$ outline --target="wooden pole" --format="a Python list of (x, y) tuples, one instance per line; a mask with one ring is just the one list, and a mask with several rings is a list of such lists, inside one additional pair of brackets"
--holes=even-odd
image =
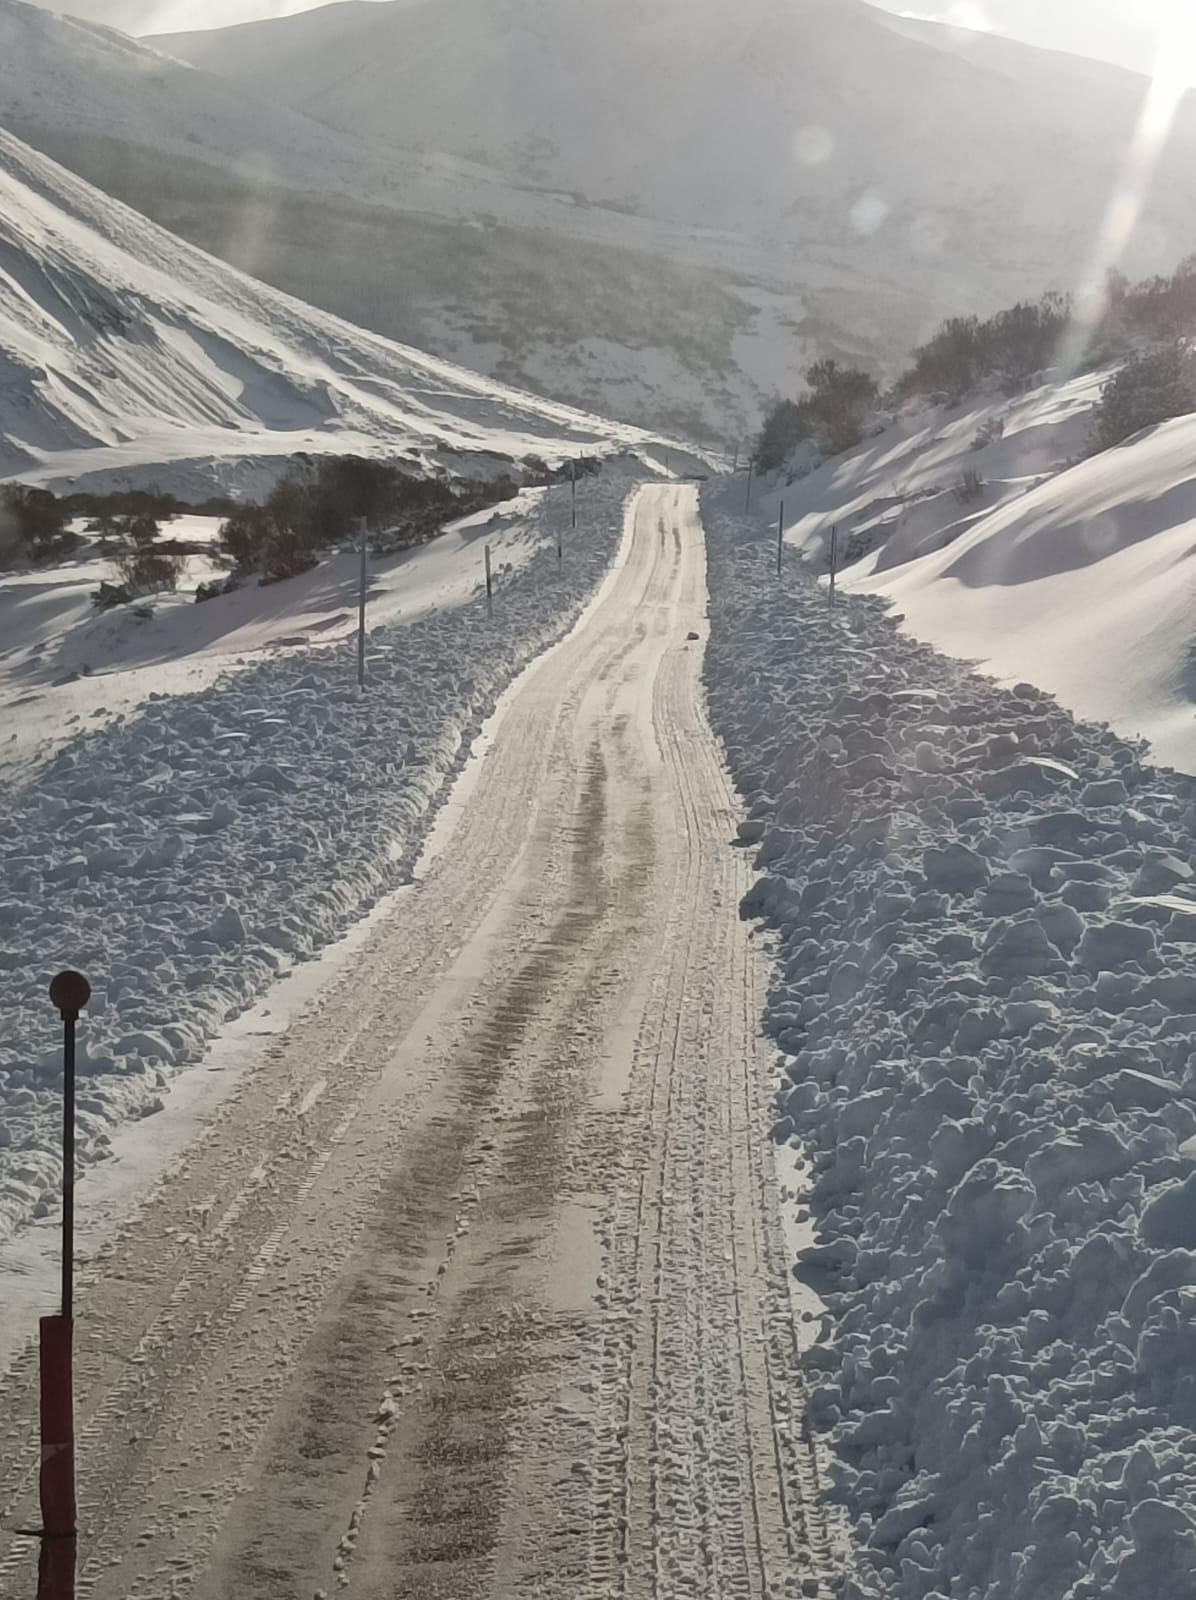
[(750, 458), (748, 469), (747, 484), (745, 506), (745, 514), (750, 512), (751, 497), (754, 463)]
[(484, 547), (486, 592), (488, 603), (492, 602), (493, 594), (491, 558), (491, 548), (488, 542)]
[(836, 594), (837, 556), (837, 525), (833, 525), (831, 539), (830, 570), (829, 599), (831, 604), (835, 604)]
[(777, 551), (776, 571), (778, 579), (781, 577), (782, 571), (783, 540), (784, 528), (784, 501), (781, 500), (778, 518)]

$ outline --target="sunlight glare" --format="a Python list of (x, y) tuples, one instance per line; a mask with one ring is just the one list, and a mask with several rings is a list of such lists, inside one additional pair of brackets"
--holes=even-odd
[(1160, 40), (1155, 70), (1119, 180), (1110, 198), (1090, 266), (1076, 296), (1075, 318), (1060, 354), (1061, 364), (1073, 368), (1079, 365), (1107, 305), (1107, 275), (1121, 263), (1140, 220), (1154, 172), (1163, 153), (1184, 96), (1196, 82), (1196, 14), (1189, 0), (1169, 0), (1160, 17)]
[(1160, 39), (1154, 74), (1155, 87), (1161, 94), (1177, 102), (1188, 88), (1196, 87), (1196, 12), (1188, 0), (1171, 0), (1164, 9), (1160, 27)]

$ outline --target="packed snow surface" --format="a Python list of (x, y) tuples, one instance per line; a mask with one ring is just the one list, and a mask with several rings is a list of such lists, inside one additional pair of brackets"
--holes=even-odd
[[(154, 693), (138, 712), (69, 739), (6, 804), (0, 819), (0, 964), (7, 999), (0, 1027), (0, 1234), (53, 1207), (59, 1184), (60, 1047), (45, 984), (56, 969), (69, 964), (89, 973), (95, 990), (81, 1035), (80, 1159), (85, 1165), (104, 1156), (112, 1126), (156, 1109), (167, 1077), (200, 1057), (206, 1040), (250, 1003), (282, 970), (326, 945), (408, 875), (411, 861), (480, 724), (519, 669), (569, 627), (613, 556), (622, 532), (627, 482), (588, 481), (579, 492), (580, 532), (570, 532), (569, 490), (549, 490), (535, 519), (539, 536), (531, 558), (500, 581), (492, 608), (483, 595), (370, 633), (367, 694), (357, 694), (354, 644), (278, 654), (226, 676), (199, 695)], [(566, 540), (563, 564), (555, 552), (558, 527)]]
[(381, 338), (281, 294), (179, 240), (0, 130), (0, 475), (53, 483), (145, 480), (148, 468), (159, 485), (193, 497), (244, 483), (246, 464), (283, 463), (295, 452), (385, 454), (425, 466), (485, 451), (492, 461), (537, 455), (548, 460), (648, 446), (646, 434), (515, 390)]
[[(1196, 774), (1196, 558), (1196, 417), (1178, 418), (1099, 456), (1086, 456), (1092, 412), (1107, 370), (1052, 380), (1025, 395), (957, 409), (925, 409), (794, 483), (769, 484), (763, 509), (774, 516), (783, 498), (787, 535), (821, 566), (832, 526), (837, 524), (843, 588), (883, 595), (893, 602), (909, 630), (1010, 683), (1025, 678), (1051, 691), (1079, 716), (1108, 722), (1125, 736), (1148, 738), (1159, 760)], [(970, 471), (980, 480), (975, 497), (961, 498), (962, 476)], [(1004, 433), (979, 442), (999, 426)]]
[(758, 848), (759, 879), (743, 909), (778, 930), (780, 962), (765, 1021), (785, 1064), (775, 1137), (805, 1147), (815, 1170), (808, 1198), (818, 1235), (797, 1269), (825, 1292), (829, 1339), (810, 1356), (812, 1416), (832, 1437), (839, 1491), (856, 1520), (861, 1563), (847, 1593), (887, 1600), (1177, 1600), (1196, 1583), (1196, 883), (1196, 789), (1108, 730), (1077, 722), (1048, 695), (1024, 683), (1005, 689), (900, 633), (876, 598), (843, 597), (835, 607), (792, 553), (778, 582), (771, 543), (740, 517), (742, 487), (706, 495), (712, 632), (707, 661), (709, 708), (750, 811), (740, 837)]

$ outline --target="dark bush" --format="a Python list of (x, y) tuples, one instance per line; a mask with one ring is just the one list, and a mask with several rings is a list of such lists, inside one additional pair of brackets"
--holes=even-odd
[(103, 492), (87, 491), (74, 492), (61, 498), (61, 503), (70, 517), (107, 515), (111, 517), (149, 515), (161, 522), (169, 521), (185, 508), (177, 497), (154, 487), (144, 489), (128, 489)]
[(1176, 341), (1160, 349), (1133, 357), (1103, 385), (1099, 402), (1094, 410), (1090, 438), (1090, 453), (1094, 454), (1114, 447), (1145, 429), (1196, 410), (1196, 376), (1191, 355), (1183, 341)]
[(14, 544), (18, 552), (37, 564), (61, 559), (72, 552), (81, 540), (69, 530), (69, 517), (63, 503), (47, 490), (11, 482), (0, 487), (0, 516), (7, 538), (0, 537), (0, 544)]
[(923, 346), (916, 348), (912, 366), (898, 379), (897, 392), (900, 398), (943, 392), (955, 404), (987, 378), (994, 377), (1010, 392), (1021, 387), (1032, 375), (1051, 364), (1071, 313), (1070, 297), (1051, 292), (1036, 302), (1022, 302), (984, 321), (975, 316), (949, 318)]
[(91, 594), (91, 604), (99, 610), (108, 610), (117, 606), (130, 604), (136, 597), (132, 589), (125, 583), (113, 583), (106, 581), (101, 581), (99, 588)]
[(508, 473), (492, 480), (457, 480), (416, 477), (387, 462), (348, 457), (299, 461), (275, 486), (263, 505), (243, 505), (226, 518), (219, 533), (219, 557), (237, 573), (256, 573), (263, 583), (277, 581), (310, 569), (327, 549), (355, 535), (361, 520), (366, 521), (375, 555), (401, 551), (436, 535), (446, 523), (516, 495), (520, 488)]
[(195, 593), (195, 599), (197, 603), (203, 603), (216, 598), (236, 592), (240, 587), (240, 582), (234, 573), (222, 579), (218, 578), (202, 582), (197, 585)]
[(1171, 340), (1196, 333), (1196, 257), (1189, 256), (1170, 277), (1157, 276), (1135, 285), (1129, 285), (1122, 279), (1110, 283), (1108, 317), (1115, 329), (1155, 339)]
[(804, 375), (809, 392), (799, 401), (779, 399), (767, 415), (753, 455), (753, 462), (760, 471), (771, 471), (783, 465), (800, 442), (811, 439), (825, 455), (836, 455), (860, 443), (867, 418), (878, 402), (878, 388), (873, 378), (864, 370), (841, 367), (834, 359), (826, 359), (811, 366)]
[(979, 450), (1003, 438), (1005, 430), (1005, 424), (1003, 419), (998, 417), (991, 419), (980, 426), (971, 441), (971, 449)]
[(186, 566), (186, 555), (164, 550), (158, 546), (159, 526), (154, 514), (144, 511), (117, 520), (116, 534), (120, 548), (114, 566), (120, 584), (136, 596), (150, 595), (164, 590), (175, 591)]
[(779, 398), (767, 414), (755, 448), (754, 461), (758, 471), (769, 472), (783, 466), (801, 442), (810, 437), (812, 427), (807, 404)]
[(805, 374), (811, 392), (806, 405), (813, 435), (825, 454), (838, 454), (857, 445), (862, 439), (865, 422), (878, 403), (878, 389), (874, 379), (864, 370), (840, 367), (833, 359), (814, 363)]

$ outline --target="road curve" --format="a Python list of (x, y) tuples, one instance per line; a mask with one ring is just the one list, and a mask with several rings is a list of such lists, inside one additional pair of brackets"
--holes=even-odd
[[(295, 1020), (84, 1278), (79, 1307), (81, 1538), (79, 1595), (94, 1600), (286, 1600), (344, 1593), (366, 1600), (584, 1600), (830, 1596), (836, 1568), (803, 1409), (794, 1317), (770, 1141), (768, 1060), (757, 1034), (766, 968), (736, 910), (751, 870), (732, 840), (738, 807), (701, 702), (706, 567), (694, 489), (662, 484), (637, 491), (618, 568), (573, 634), (520, 678), (421, 885), (403, 894), (325, 991)], [(35, 1366), (27, 1353), (0, 1384), (0, 1596), (33, 1595), (32, 1548), (12, 1530), (34, 1524)]]

